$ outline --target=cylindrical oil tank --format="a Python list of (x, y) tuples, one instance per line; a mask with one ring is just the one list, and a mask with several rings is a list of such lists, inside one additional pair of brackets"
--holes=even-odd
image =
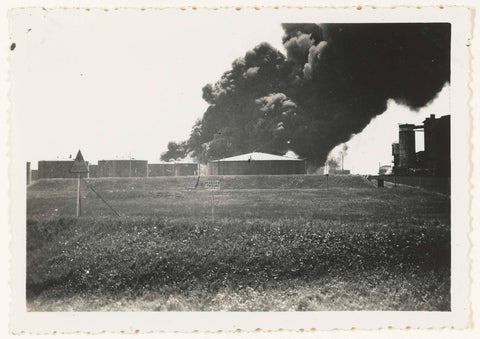
[(414, 132), (415, 124), (403, 124), (399, 126), (399, 167), (410, 168), (415, 167), (416, 156), (415, 149), (415, 130)]

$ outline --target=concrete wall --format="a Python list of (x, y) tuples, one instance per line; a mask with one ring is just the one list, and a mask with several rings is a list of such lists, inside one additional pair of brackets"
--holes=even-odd
[(274, 161), (223, 161), (209, 162), (209, 174), (212, 175), (272, 175), (295, 174), (306, 174), (306, 165), (304, 160), (278, 160)]
[(98, 160), (97, 175), (99, 177), (147, 177), (147, 160)]
[(169, 176), (192, 176), (198, 174), (198, 164), (194, 163), (163, 163), (159, 164), (148, 164), (148, 177)]

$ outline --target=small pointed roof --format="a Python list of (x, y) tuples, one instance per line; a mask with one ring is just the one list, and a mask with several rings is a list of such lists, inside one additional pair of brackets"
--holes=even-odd
[(221, 159), (213, 161), (212, 162), (245, 161), (301, 161), (304, 159), (296, 159), (289, 157), (259, 152), (251, 152), (253, 153), (249, 153), (235, 156)]
[(80, 150), (79, 150), (70, 171), (72, 173), (87, 173), (88, 171), (88, 166), (84, 159), (82, 154)]

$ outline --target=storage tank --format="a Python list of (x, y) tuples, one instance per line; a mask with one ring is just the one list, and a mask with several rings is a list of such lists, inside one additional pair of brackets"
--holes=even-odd
[(209, 162), (209, 175), (276, 175), (299, 174), (306, 174), (306, 163), (304, 159), (299, 159), (258, 152), (251, 152), (253, 153), (244, 154), (232, 157), (216, 160)]
[(399, 167), (407, 168), (411, 168), (415, 167), (416, 156), (415, 147), (415, 124), (403, 124), (399, 126)]
[(129, 159), (127, 160), (99, 160), (97, 167), (97, 177), (147, 177), (147, 160), (139, 160)]
[(76, 178), (77, 174), (69, 172), (71, 169), (74, 162), (73, 160), (46, 160), (44, 161), (38, 161), (38, 178), (41, 179), (64, 178)]

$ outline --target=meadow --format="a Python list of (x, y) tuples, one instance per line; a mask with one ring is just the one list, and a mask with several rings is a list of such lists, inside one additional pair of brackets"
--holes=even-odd
[(211, 215), (211, 192), (206, 190), (204, 177), (195, 190), (194, 178), (126, 178), (92, 179), (87, 180), (122, 216), (115, 216), (83, 183), (82, 192), (82, 217), (75, 218), (76, 181), (68, 179), (41, 180), (27, 189), (27, 308), (32, 311), (113, 311), (274, 311), (363, 310), (419, 310), (448, 311), (450, 307), (450, 198), (445, 195), (407, 186), (378, 189), (361, 176), (331, 176), (327, 187), (325, 176), (232, 176), (216, 178), (221, 181), (221, 190), (214, 192), (215, 220)]

